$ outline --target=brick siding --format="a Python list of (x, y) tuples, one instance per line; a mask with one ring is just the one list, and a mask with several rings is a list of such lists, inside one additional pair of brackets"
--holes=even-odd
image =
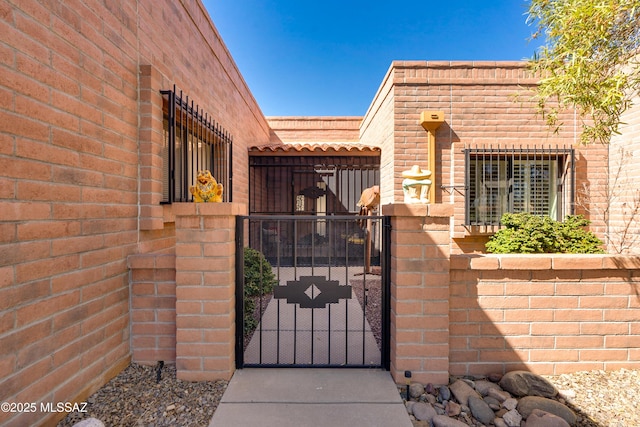
[[(158, 254), (175, 256), (176, 234), (172, 207), (159, 205), (161, 195), (163, 130), (161, 89), (172, 89), (174, 84), (234, 136), (234, 201), (246, 202), (248, 190), (247, 145), (269, 143), (269, 126), (200, 1), (143, 0), (136, 2), (2, 2), (3, 65), (0, 69), (0, 89), (4, 102), (0, 108), (0, 349), (0, 400), (19, 402), (60, 402), (84, 399), (130, 363), (133, 341), (135, 357), (148, 362), (171, 358), (173, 338), (168, 338), (172, 314), (162, 310), (145, 310), (143, 306), (153, 300), (169, 303), (171, 269), (155, 265), (156, 270), (145, 267), (146, 260), (133, 257), (128, 263), (128, 255)], [(10, 426), (49, 423), (61, 415), (0, 413), (0, 424)], [(155, 316), (156, 325), (144, 316)], [(166, 258), (151, 256), (157, 263)]]
[(472, 375), (523, 369), (542, 374), (559, 374), (593, 369), (612, 370), (623, 368), (636, 369), (640, 367), (640, 353), (637, 348), (640, 337), (640, 258), (605, 255), (454, 255), (451, 259), (450, 310), (450, 370), (453, 375)]

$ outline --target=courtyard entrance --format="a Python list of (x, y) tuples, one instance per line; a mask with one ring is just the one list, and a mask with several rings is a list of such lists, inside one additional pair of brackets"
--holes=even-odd
[(263, 215), (238, 217), (237, 227), (236, 330), (236, 367), (364, 367), (389, 369), (389, 244), (390, 223), (387, 217), (379, 216), (329, 215), (325, 216), (309, 215), (285, 216)]

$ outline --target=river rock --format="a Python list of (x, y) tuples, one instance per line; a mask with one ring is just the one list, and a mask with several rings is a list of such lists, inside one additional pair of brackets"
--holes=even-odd
[(445, 414), (451, 417), (458, 416), (461, 412), (461, 405), (453, 401), (448, 401), (446, 405), (445, 406)]
[(506, 399), (502, 404), (502, 406), (508, 410), (512, 410), (516, 408), (518, 403), (517, 399), (513, 398), (508, 398), (510, 399)]
[(491, 389), (502, 390), (498, 384), (485, 380), (479, 380), (475, 382), (475, 390), (479, 392), (482, 396), (488, 396), (489, 394), (489, 389)]
[(441, 402), (447, 401), (451, 399), (451, 392), (449, 388), (449, 387), (443, 385), (439, 388), (438, 393), (438, 400)]
[(570, 427), (570, 425), (562, 418), (552, 414), (536, 409), (534, 409), (527, 419), (525, 427)]
[(412, 408), (412, 412), (415, 418), (420, 421), (431, 421), (437, 414), (435, 409), (429, 404), (421, 402), (416, 402)]
[(432, 420), (434, 427), (468, 427), (468, 424), (449, 417), (445, 415), (436, 415)]
[(496, 399), (500, 402), (503, 402), (508, 399), (512, 397), (510, 393), (506, 391), (502, 390), (493, 389), (489, 389), (488, 392), (488, 396), (492, 397)]
[(450, 390), (457, 400), (461, 405), (468, 405), (468, 401), (470, 396), (481, 398), (480, 394), (472, 388), (465, 382), (461, 380), (457, 380), (449, 386)]
[(489, 405), (489, 406), (492, 410), (497, 411), (502, 407), (501, 403), (496, 399), (490, 396), (487, 396), (482, 399)]
[(529, 416), (537, 409), (560, 417), (566, 421), (570, 426), (574, 426), (577, 421), (577, 417), (575, 413), (566, 406), (554, 400), (537, 396), (527, 396), (520, 399), (517, 409), (524, 419), (528, 420)]
[(515, 409), (511, 409), (513, 410), (510, 410), (502, 416), (502, 418), (507, 425), (509, 427), (519, 427), (521, 426), (522, 418), (521, 414)]
[(539, 396), (551, 398), (557, 395), (557, 391), (552, 384), (541, 376), (525, 371), (511, 371), (504, 375), (499, 384), (503, 389), (516, 396)]
[(410, 384), (409, 389), (409, 394), (411, 398), (419, 398), (425, 391), (425, 390), (424, 386), (420, 383), (415, 383), (415, 382)]
[(504, 374), (498, 373), (490, 373), (487, 377), (488, 380), (492, 382), (497, 383), (502, 379), (503, 375)]
[(495, 427), (509, 427), (506, 423), (502, 418), (496, 418), (495, 417), (494, 422)]
[(490, 423), (495, 417), (494, 412), (485, 401), (478, 397), (471, 395), (468, 399), (468, 404), (470, 408), (472, 415), (478, 420), (482, 423), (486, 425)]

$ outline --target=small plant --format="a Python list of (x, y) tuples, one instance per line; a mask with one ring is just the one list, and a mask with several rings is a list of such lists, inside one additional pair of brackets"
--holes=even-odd
[(262, 253), (249, 247), (244, 247), (244, 290), (245, 296), (258, 296), (271, 293), (276, 282), (277, 282), (271, 265)]
[(581, 215), (567, 216), (564, 222), (560, 222), (545, 216), (538, 216), (528, 213), (519, 213), (515, 214), (505, 213), (501, 219), (501, 224), (505, 227), (494, 234), (486, 245), (488, 253), (580, 253), (584, 254), (591, 253), (605, 253), (602, 248), (603, 242), (585, 228), (590, 222)]
[(273, 292), (273, 287), (277, 282), (271, 265), (262, 253), (246, 246), (244, 249), (244, 332), (245, 336), (250, 336), (257, 326), (259, 316), (256, 316), (256, 301), (264, 296)]

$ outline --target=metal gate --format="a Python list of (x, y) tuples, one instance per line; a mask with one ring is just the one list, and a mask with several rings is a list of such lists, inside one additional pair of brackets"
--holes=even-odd
[(389, 369), (389, 306), (389, 246), (390, 222), (388, 217), (378, 216), (329, 215), (325, 216), (289, 216), (254, 215), (238, 217), (236, 231), (237, 240), (236, 315), (236, 367), (371, 367)]

